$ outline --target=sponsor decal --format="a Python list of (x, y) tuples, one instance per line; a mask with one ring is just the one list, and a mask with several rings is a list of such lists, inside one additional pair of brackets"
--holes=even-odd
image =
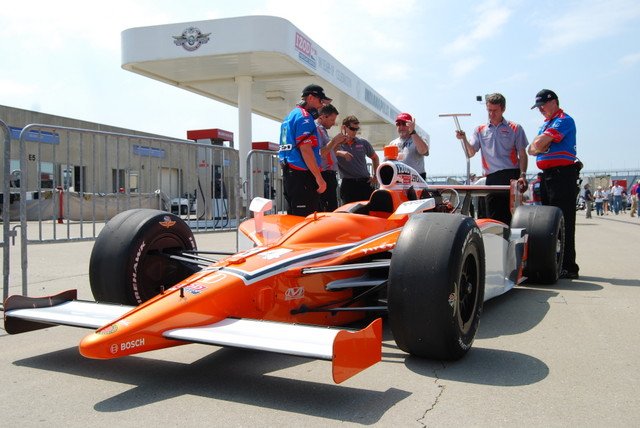
[(295, 300), (298, 299), (302, 299), (304, 296), (304, 288), (302, 287), (293, 287), (295, 288), (290, 288), (286, 290), (285, 295), (285, 301)]
[(216, 283), (222, 280), (227, 277), (227, 275), (223, 273), (217, 273), (211, 274), (199, 279), (199, 281), (207, 284), (211, 284)]
[(106, 335), (115, 333), (118, 329), (118, 328), (117, 324), (112, 324), (112, 325), (105, 328), (101, 329), (96, 332), (96, 334), (102, 335)]
[(121, 351), (120, 352), (129, 350), (144, 346), (145, 342), (145, 338), (138, 338), (140, 339), (135, 339), (133, 340), (120, 343), (117, 347), (117, 351)]
[(194, 27), (188, 27), (183, 31), (181, 35), (177, 36), (172, 36), (174, 40), (174, 44), (177, 46), (182, 46), (186, 50), (190, 52), (197, 50), (202, 44), (206, 44), (210, 39), (209, 37), (212, 33), (202, 33), (198, 28)]
[(300, 59), (311, 67), (315, 69), (316, 67), (317, 59), (316, 61), (317, 51), (313, 46), (312, 42), (302, 35), (296, 31), (295, 40), (295, 47), (298, 52), (298, 55)]
[(259, 256), (265, 260), (270, 260), (279, 258), (283, 255), (288, 253), (292, 251), (291, 249), (281, 248), (282, 249), (278, 249), (267, 251), (263, 253), (259, 254)]
[(118, 346), (117, 344), (113, 344), (110, 346), (110, 350), (111, 354), (116, 354), (118, 351)]
[(392, 250), (395, 246), (395, 244), (386, 243), (388, 244), (383, 244), (369, 248), (366, 248), (363, 250), (363, 254), (366, 255), (370, 253), (375, 253)]
[(185, 287), (184, 288), (185, 291), (193, 295), (197, 295), (201, 293), (202, 291), (206, 290), (207, 287), (201, 284), (194, 283), (189, 285)]
[(176, 221), (171, 219), (171, 217), (167, 215), (168, 216), (164, 216), (163, 221), (159, 222), (159, 224), (163, 227), (168, 229), (169, 228), (173, 227), (176, 223)]

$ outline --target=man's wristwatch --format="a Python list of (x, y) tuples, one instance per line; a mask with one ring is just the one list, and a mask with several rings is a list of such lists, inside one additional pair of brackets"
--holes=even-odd
[(409, 134), (412, 135), (416, 134), (418, 133), (414, 130)]

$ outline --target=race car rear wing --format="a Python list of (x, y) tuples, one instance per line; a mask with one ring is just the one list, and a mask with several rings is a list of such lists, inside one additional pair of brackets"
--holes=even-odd
[[(168, 339), (222, 346), (231, 346), (332, 361), (333, 382), (340, 383), (381, 360), (382, 324), (381, 319), (376, 319), (366, 327), (357, 331), (317, 326), (258, 320), (229, 318), (206, 326), (171, 329), (163, 332), (162, 336)], [(98, 329), (124, 316), (136, 307), (75, 300), (77, 295), (77, 290), (70, 290), (54, 296), (38, 298), (19, 296), (10, 296), (5, 303), (4, 321), (6, 333), (15, 334), (60, 325)]]

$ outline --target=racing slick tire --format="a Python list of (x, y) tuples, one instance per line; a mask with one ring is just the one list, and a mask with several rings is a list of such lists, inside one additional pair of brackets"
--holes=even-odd
[(517, 208), (512, 218), (511, 228), (525, 228), (528, 234), (528, 241), (527, 260), (523, 270), (523, 274), (529, 282), (543, 284), (554, 284), (558, 279), (561, 271), (564, 247), (564, 218), (560, 209), (552, 206), (532, 205), (524, 205)]
[(404, 351), (417, 356), (442, 360), (455, 360), (461, 358), (470, 348), (475, 337), (483, 307), (485, 280), (485, 256), (482, 234), (472, 218), (460, 215), (440, 213), (425, 213), (413, 216), (404, 227), (394, 249), (390, 267), (388, 290), (388, 320), (397, 345)]
[(163, 287), (168, 288), (179, 282), (194, 272), (186, 264), (169, 258), (167, 254), (178, 254), (185, 250), (196, 250), (196, 245), (192, 231), (179, 216), (162, 211), (150, 209), (135, 209), (119, 213), (108, 222), (97, 238), (90, 257), (89, 275), (91, 290), (96, 301), (132, 305), (137, 305), (160, 293)]

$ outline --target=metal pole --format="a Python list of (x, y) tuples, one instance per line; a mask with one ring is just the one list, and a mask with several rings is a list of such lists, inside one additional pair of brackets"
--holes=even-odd
[[(470, 179), (471, 175), (470, 170), (470, 160), (465, 146), (464, 141), (460, 140), (462, 149), (465, 155), (466, 163), (466, 179), (465, 183), (470, 185)], [(458, 116), (471, 116), (470, 112), (463, 114), (440, 114), (439, 117), (453, 117), (457, 132), (458, 131), (462, 131), (459, 121)]]

